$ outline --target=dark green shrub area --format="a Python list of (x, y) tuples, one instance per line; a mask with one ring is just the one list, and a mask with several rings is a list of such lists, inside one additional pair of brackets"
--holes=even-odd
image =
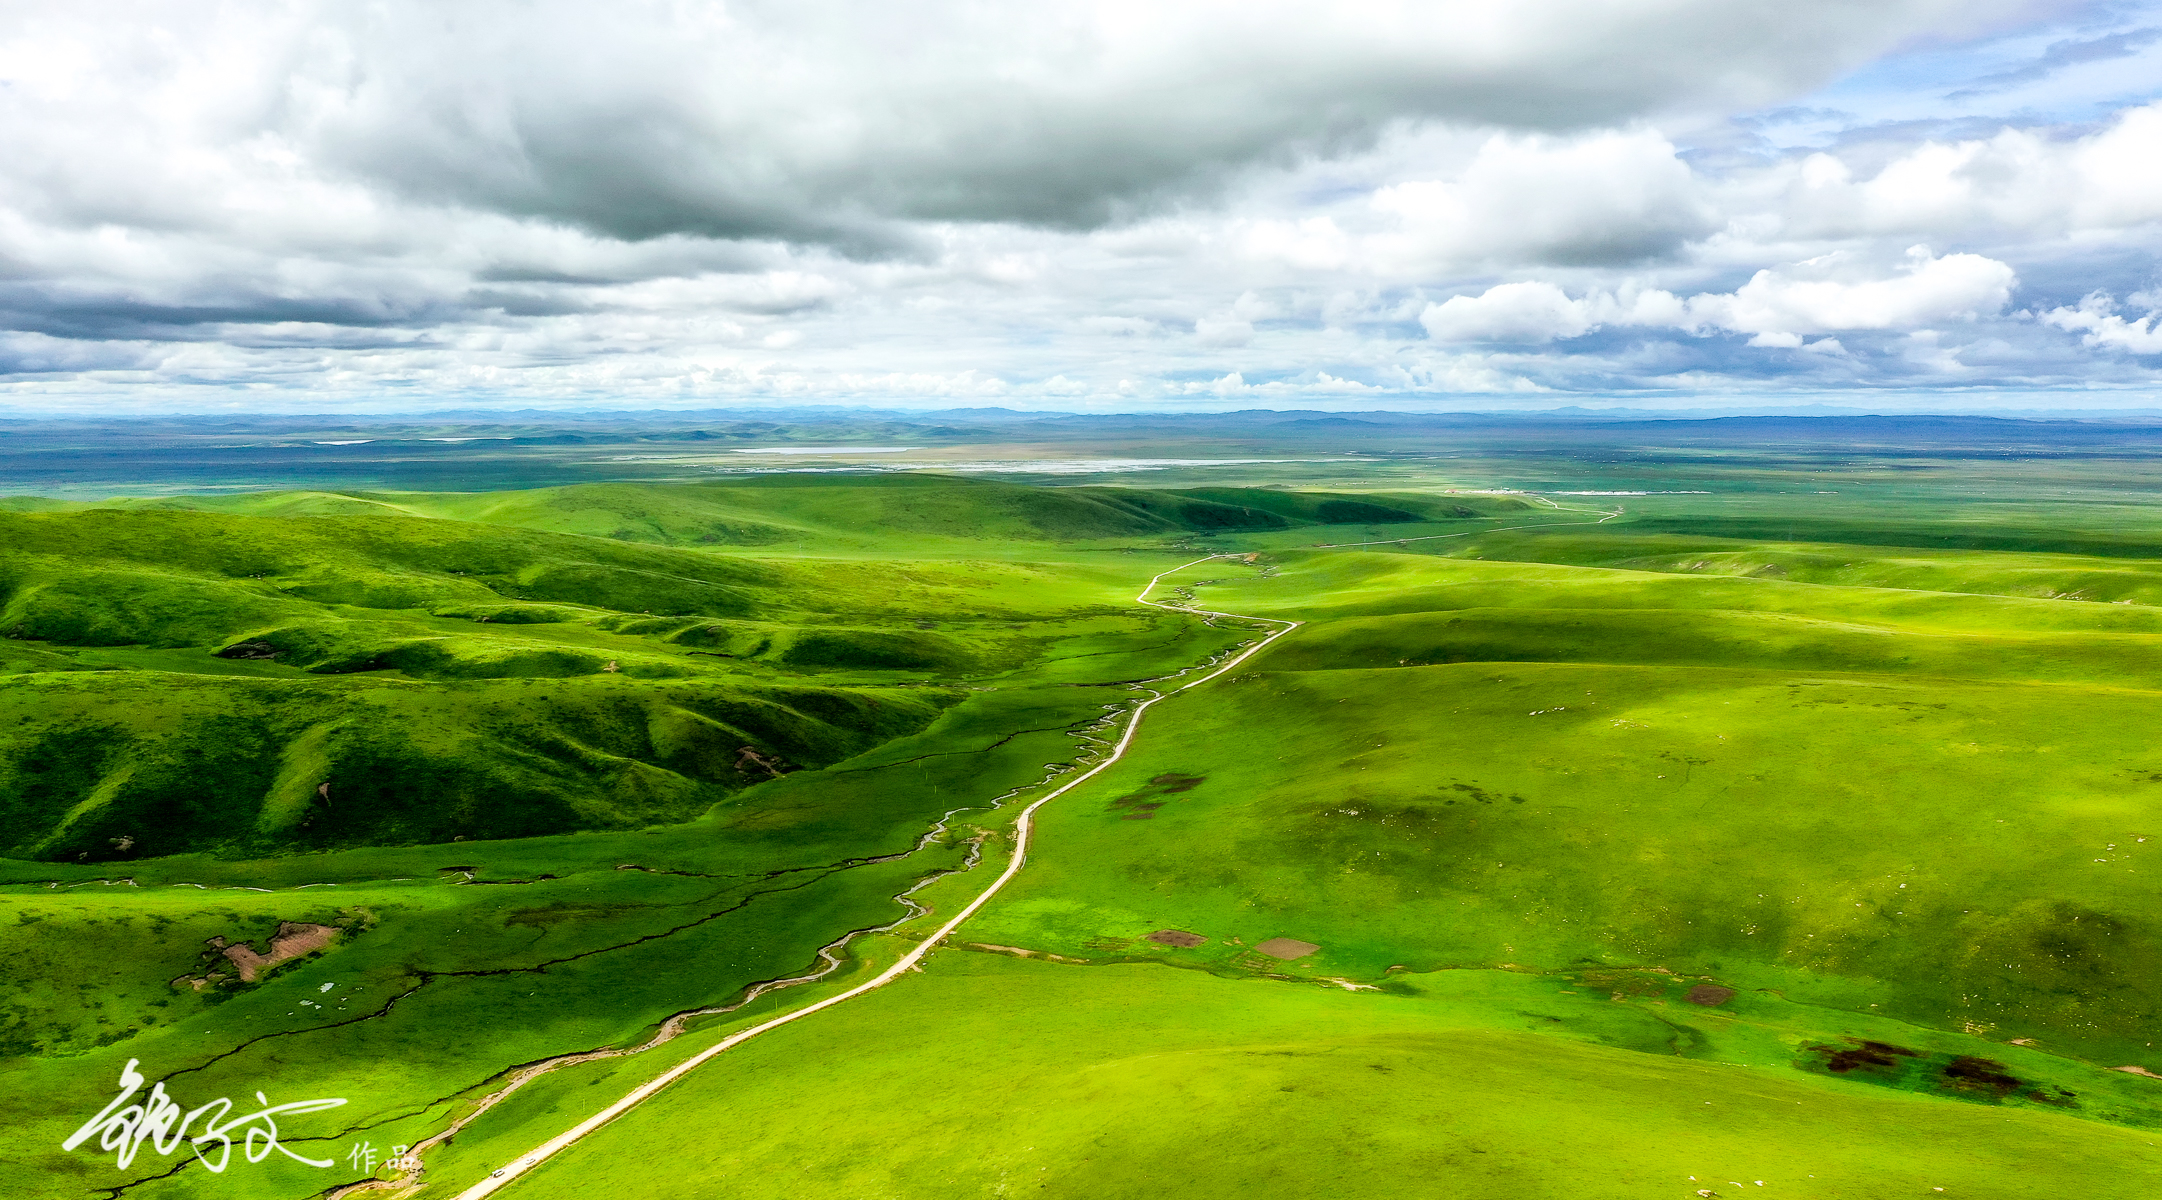
[(501, 604), (496, 605), (452, 606), (435, 609), (433, 615), (506, 625), (532, 625), (557, 624), (579, 619), (582, 614), (575, 610), (534, 604)]
[(705, 680), (657, 684), (611, 677), (506, 680), (445, 686), (390, 680), (218, 680), (130, 673), (18, 676), (0, 695), (0, 856), (98, 862), (198, 851), (246, 855), (284, 850), (526, 836), (684, 821), (769, 774), (743, 758), (744, 748), (800, 766), (823, 766), (924, 728), (955, 694), (921, 687), (899, 692), (793, 687), (761, 688)]
[[(1008, 542), (1131, 539), (1143, 547), (1196, 531), (1266, 531), (1331, 520), (1410, 521), (1418, 514), (1389, 500), (1233, 488), (1180, 492), (1108, 487), (1048, 488), (936, 476), (668, 485), (601, 485), (482, 495), (304, 495), (168, 499), (103, 507), (0, 506), (0, 855), (95, 863), (201, 851), (233, 855), (643, 827), (689, 819), (785, 765), (816, 768), (920, 730), (958, 693), (941, 686), (1013, 670), (1062, 650), (1062, 633), (1029, 624), (1125, 613), (1094, 595), (1030, 608), (1035, 567), (1001, 563), (882, 568), (850, 555), (757, 560), (688, 547), (726, 542), (932, 537)], [(887, 679), (907, 691), (864, 690)]]
[(933, 632), (850, 629), (799, 632), (780, 656), (781, 661), (793, 666), (925, 670), (959, 674), (973, 669), (981, 658), (960, 640)]
[(745, 589), (669, 573), (585, 563), (547, 565), (494, 583), (495, 590), (505, 595), (531, 599), (588, 604), (621, 611), (674, 615), (697, 613), (719, 615), (747, 615), (754, 607), (753, 594)]
[(139, 644), (163, 646), (199, 645), (221, 640), (231, 630), (274, 619), (294, 610), (266, 588), (222, 580), (180, 576), (127, 566), (115, 568), (9, 555), (0, 550), (0, 635), (79, 646)]
[(1347, 495), (1248, 488), (1183, 488), (1175, 494), (1284, 518), (1279, 524), (1385, 524), (1500, 516), (1522, 513), (1531, 507), (1526, 501), (1506, 496), (1438, 496), (1413, 494)]

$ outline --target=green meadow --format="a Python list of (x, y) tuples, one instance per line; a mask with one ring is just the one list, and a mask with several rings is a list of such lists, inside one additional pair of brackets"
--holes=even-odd
[(844, 1196), (1180, 1196), (1689, 1197), (1698, 1193), (1835, 1197), (2034, 1197), (2036, 1180), (2086, 1195), (2141, 1196), (2154, 1186), (2152, 1131), (2089, 1122), (2060, 1112), (1945, 1100), (1774, 1067), (1787, 1048), (1745, 1016), (1695, 1018), (1757, 1053), (1741, 1066), (1673, 1052), (1664, 1011), (1536, 976), (1469, 970), (1407, 976), (1388, 992), (1364, 993), (1131, 964), (1080, 967), (946, 949), (925, 975), (742, 1047), (510, 1188), (534, 1196), (709, 1194), (765, 1198)]
[[(2050, 497), (2017, 491), (1986, 466), (1902, 472), (1729, 455), (1704, 496), (1692, 461), (1636, 462), (1626, 495), (1605, 461), (1583, 461), (1544, 494), (1495, 493), (1502, 460), (1240, 468), (1160, 487), (986, 483), (929, 475), (806, 475), (481, 493), (302, 492), (10, 503), (0, 514), (0, 939), (14, 964), (0, 1020), (8, 1195), (307, 1197), (375, 1178), (396, 1194), (450, 1197), (728, 1032), (868, 978), (989, 884), (1010, 854), (1017, 807), (1103, 755), (1135, 705), (1285, 620), (1300, 626), (1237, 668), (1152, 706), (1124, 757), (1038, 811), (1026, 868), (913, 973), (730, 1051), (505, 1189), (502, 1195), (1694, 1197), (2149, 1197), (2162, 1185), (2162, 751), (2162, 519), (2092, 469)], [(239, 1163), (220, 1176), (146, 1149), (130, 1168), (58, 1143), (104, 1103), (129, 1058), (189, 1106), (228, 1094), (350, 1102), (291, 1122), (286, 1144), (339, 1164)], [(242, 980), (211, 938), (269, 950), (281, 921), (336, 928), (329, 946)], [(422, 1144), (420, 1172), (348, 1155)], [(623, 1052), (522, 1076), (559, 1055)], [(834, 961), (830, 976), (750, 996)]]

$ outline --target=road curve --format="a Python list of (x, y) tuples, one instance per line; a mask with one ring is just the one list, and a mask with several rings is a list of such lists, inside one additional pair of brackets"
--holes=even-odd
[(936, 931), (871, 980), (843, 992), (737, 1032), (638, 1087), (607, 1108), (537, 1148), (522, 1155), (458, 1195), (457, 1200), (482, 1200), (618, 1117), (709, 1060), (761, 1034), (862, 995), (899, 978), (1010, 882), (1024, 865), (1036, 810), (1105, 770), (1125, 755), (1148, 709), (1156, 703), (1228, 672), (1302, 624), (1296, 621), (1254, 617), (1161, 603), (1147, 598), (1161, 579), (1203, 562), (1235, 556), (1215, 553), (1156, 574), (1135, 598), (1137, 603), (1177, 611), (1279, 625), (1250, 647), (1202, 676), (1140, 702), (1136, 707), (1112, 753), (1093, 766), (1027, 805), (1016, 819), (1014, 847), (1009, 863), (996, 879)]

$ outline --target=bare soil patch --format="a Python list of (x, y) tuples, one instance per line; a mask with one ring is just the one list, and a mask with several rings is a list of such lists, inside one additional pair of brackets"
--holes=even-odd
[(1146, 939), (1157, 944), (1179, 948), (1192, 948), (1206, 943), (1209, 939), (1203, 936), (1186, 931), (1165, 929), (1156, 931), (1146, 935)]
[(253, 982), (259, 974), (285, 962), (325, 948), (333, 942), (340, 931), (335, 926), (282, 922), (270, 941), (269, 955), (258, 954), (246, 943), (234, 943), (222, 947), (222, 952), (236, 967), (243, 982)]
[(990, 952), (1005, 954), (1023, 958), (1034, 958), (1037, 952), (1023, 948), (995, 944), (979, 943), (968, 943), (969, 947)]
[(1708, 1007), (1713, 1007), (1725, 1004), (1737, 994), (1734, 989), (1714, 984), (1700, 984), (1691, 988), (1684, 998), (1690, 1003)]
[(1287, 961), (1311, 955), (1321, 949), (1318, 945), (1286, 937), (1276, 937), (1260, 943), (1254, 948), (1257, 952), (1279, 960)]
[(750, 767), (755, 767), (766, 772), (768, 778), (778, 778), (796, 768), (781, 757), (764, 755), (752, 746), (744, 746), (739, 749), (735, 767), (738, 772), (748, 776)]

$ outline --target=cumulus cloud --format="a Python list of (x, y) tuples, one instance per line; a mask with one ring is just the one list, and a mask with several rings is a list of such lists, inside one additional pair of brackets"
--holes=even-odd
[(1740, 263), (1810, 246), (1918, 237), (2023, 242), (2056, 238), (2091, 239), (2148, 231), (2162, 220), (2162, 103), (2131, 108), (2074, 137), (2052, 128), (2005, 128), (1984, 139), (1924, 141), (1892, 154), (1814, 152), (1710, 175), (1691, 166), (1670, 139), (1649, 127), (1563, 136), (1494, 134), (1445, 176), (1384, 184), (1355, 205), (1340, 205), (1327, 214), (1248, 221), (1238, 227), (1234, 241), (1242, 257), (1307, 270), (1347, 270), (1380, 276), (1519, 267), (1621, 267), (1696, 259)]
[(1440, 341), (1542, 342), (1578, 337), (1604, 326), (1663, 327), (1694, 333), (1718, 331), (1756, 334), (1753, 345), (1788, 349), (1802, 345), (1801, 335), (1850, 330), (1910, 329), (1951, 321), (1968, 321), (2003, 310), (2018, 280), (2008, 264), (1973, 254), (1934, 255), (1918, 245), (1894, 274), (1879, 275), (1847, 255), (1832, 255), (1776, 269), (1761, 270), (1733, 293), (1702, 293), (1683, 299), (1659, 288), (1612, 293), (1594, 290), (1574, 299), (1551, 282), (1511, 282), (1428, 306), (1419, 317), (1429, 336)]
[(2134, 322), (2118, 314), (2116, 301), (2106, 293), (2096, 292), (2085, 297), (2077, 307), (2059, 307), (2038, 315), (2042, 323), (2069, 331), (2084, 332), (2082, 340), (2086, 345), (2105, 347), (2139, 355), (2162, 354), (2162, 315), (2151, 302), (2146, 316)]
[(1333, 376), (1325, 372), (1308, 372), (1298, 377), (1270, 380), (1256, 383), (1247, 381), (1241, 372), (1233, 372), (1215, 379), (1185, 383), (1178, 391), (1185, 396), (1208, 396), (1226, 399), (1267, 399), (1288, 400), (1310, 395), (1335, 396), (1369, 395), (1384, 390), (1373, 385)]
[(1497, 285), (1476, 296), (1455, 296), (1440, 304), (1429, 305), (1419, 318), (1429, 337), (1442, 341), (1542, 342), (1580, 336), (1599, 324), (1593, 310), (1603, 307), (1604, 297), (1573, 300), (1551, 283), (1531, 281)]
[[(1228, 171), (1361, 146), (1408, 119), (1558, 130), (1775, 100), (1945, 22), (2020, 7), (2014, 0), (1831, 0), (1808, 6), (1735, 5), (1717, 0), (1536, 0), (1501, 6), (1466, 0), (1205, 0), (1173, 6), (1118, 0), (1052, 8), (925, 0), (902, 9), (852, 0), (698, 6), (631, 0), (602, 12), (567, 0), (483, 1), (452, 8), (406, 0), (357, 7), (330, 3), (145, 4), (132, 0), (19, 16), (0, 109), (12, 159), (60, 205), (219, 220), (231, 207), (179, 182), (226, 179), (241, 202), (314, 187), (348, 208), (339, 184), (357, 179), (409, 198), (551, 220), (630, 240), (671, 234), (830, 241), (866, 249), (907, 240), (877, 218), (1016, 221), (1073, 227), (1102, 224), (1127, 206), (1214, 184)], [(75, 138), (94, 129), (106, 152), (84, 157)]]
[(2049, 237), (2122, 230), (2162, 220), (2162, 105), (2148, 104), (2120, 112), (2101, 129), (2067, 139), (2048, 129), (2005, 128), (1988, 138), (1922, 142), (1865, 174), (1835, 153), (1815, 153), (1761, 172), (1743, 172), (1731, 181), (1718, 201), (1728, 212), (1756, 212), (1750, 234), (1759, 238), (1829, 238), (1905, 234)]
[(1197, 339), (1204, 345), (1215, 347), (1235, 347), (1247, 345), (1254, 337), (1254, 326), (1249, 322), (1234, 315), (1215, 318), (1203, 318), (1196, 322), (1195, 331)]
[(1079, 323), (1082, 328), (1095, 333), (1119, 336), (1137, 337), (1157, 332), (1158, 326), (1153, 322), (1139, 317), (1104, 315), (1094, 315), (1082, 318)]
[(1384, 187), (1374, 194), (1373, 207), (1399, 219), (1401, 225), (1376, 247), (1378, 253), (1427, 262), (1533, 261), (1570, 265), (1615, 265), (1664, 256), (1718, 228), (1714, 213), (1704, 201), (1702, 184), (1677, 156), (1675, 145), (1653, 130), (1632, 130), (1565, 139), (1496, 135), (1485, 143), (1459, 177), (1444, 181), (1414, 181)]
[(1383, 184), (1358, 204), (1328, 215), (1244, 221), (1234, 236), (1242, 257), (1309, 270), (1356, 270), (1377, 275), (1404, 275), (1443, 269), (1535, 263), (1568, 266), (1615, 266), (1666, 258), (1719, 229), (1718, 213), (1706, 201), (1707, 187), (1678, 156), (1676, 146), (1654, 130), (1634, 129), (1567, 136), (1492, 134), (1479, 141), (1467, 159), (1443, 176)]
[(1871, 277), (1866, 267), (1846, 256), (1831, 255), (1787, 268), (1761, 270), (1733, 294), (1692, 296), (1686, 308), (1689, 325), (1752, 333), (1793, 335), (1863, 329), (1908, 329), (1951, 321), (1968, 321), (2003, 310), (2017, 281), (2011, 266), (1973, 253), (1933, 257), (1926, 247), (1911, 248), (1901, 270), (1887, 277)]
[[(1273, 397), (1768, 386), (1779, 380), (1916, 386), (1983, 373), (2052, 384), (2146, 381), (2157, 322), (2091, 296), (2146, 287), (2162, 241), (2162, 105), (2132, 106), (2088, 124), (2026, 123), (1958, 139), (1887, 128), (1806, 151), (1719, 151), (1724, 118), (1757, 105), (1811, 101), (1810, 89), (1901, 43), (1947, 40), (2035, 9), (2024, 0), (1840, 0), (1782, 7), (1703, 0), (1438, 0), (1095, 1), (1053, 9), (932, 0), (898, 9), (849, 0), (692, 5), (636, 0), (602, 11), (557, 0), (332, 5), (326, 0), (237, 0), (216, 6), (91, 0), (0, 13), (0, 396), (37, 397), (406, 397), (665, 403), (719, 398), (1173, 400), (1191, 395)], [(2142, 30), (2039, 33), (2022, 44), (2060, 75), (2142, 44)], [(1898, 257), (1918, 240), (1953, 252)]]

